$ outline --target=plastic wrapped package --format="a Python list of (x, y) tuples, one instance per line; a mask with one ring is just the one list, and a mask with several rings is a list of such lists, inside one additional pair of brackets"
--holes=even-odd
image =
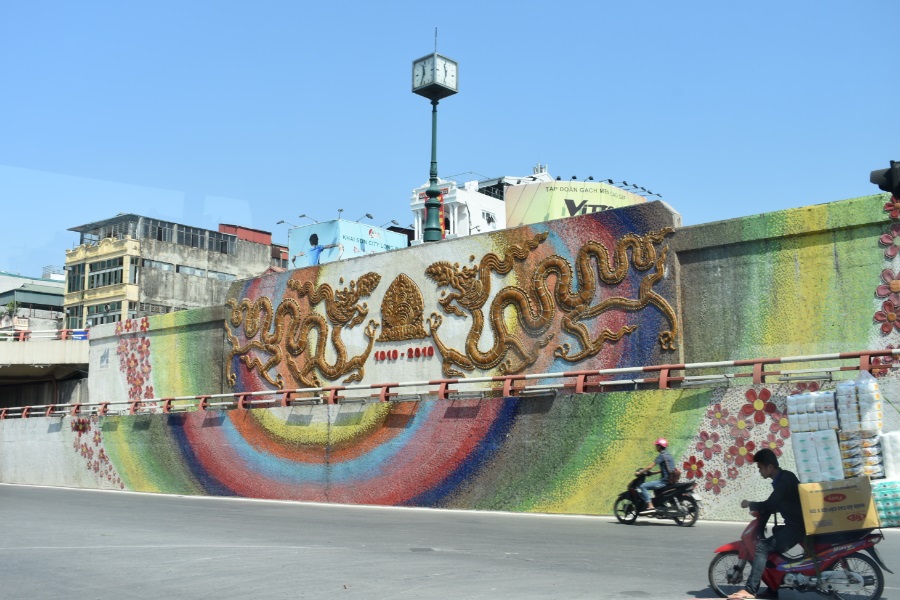
[[(900, 480), (900, 432), (889, 432), (881, 436), (881, 444), (883, 464), (885, 468), (885, 474), (888, 480)], [(900, 491), (900, 483), (898, 483), (898, 491)]]

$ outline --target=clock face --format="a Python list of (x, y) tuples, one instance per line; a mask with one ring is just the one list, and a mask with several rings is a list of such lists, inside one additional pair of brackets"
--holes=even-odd
[(454, 62), (439, 56), (435, 66), (435, 78), (437, 82), (453, 89), (457, 89), (457, 66)]
[(434, 82), (435, 73), (434, 66), (434, 56), (430, 56), (419, 60), (413, 64), (413, 87), (414, 89)]

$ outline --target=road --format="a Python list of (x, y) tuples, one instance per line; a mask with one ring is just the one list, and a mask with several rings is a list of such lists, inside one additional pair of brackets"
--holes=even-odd
[[(686, 529), (666, 521), (641, 521), (628, 527), (606, 517), (536, 515), (330, 505), (0, 485), (0, 596), (4, 599), (246, 599), (354, 599), (377, 600), (448, 599), (682, 599), (712, 596), (705, 574), (715, 546), (737, 538), (743, 524), (703, 522)], [(900, 600), (900, 530), (886, 530), (887, 540), (879, 546), (883, 558), (899, 575), (888, 575), (884, 598)], [(782, 600), (818, 597), (785, 592)]]

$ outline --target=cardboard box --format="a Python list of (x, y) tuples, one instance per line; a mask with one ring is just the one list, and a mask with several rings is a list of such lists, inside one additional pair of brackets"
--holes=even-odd
[(880, 526), (878, 516), (872, 495), (870, 482), (867, 475), (843, 480), (801, 484), (799, 486), (801, 504), (804, 515), (804, 522), (807, 534), (819, 534), (875, 528)]

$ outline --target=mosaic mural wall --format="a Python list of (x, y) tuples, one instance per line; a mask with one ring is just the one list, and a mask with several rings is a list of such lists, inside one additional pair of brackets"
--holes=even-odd
[(677, 268), (669, 258), (667, 241), (674, 233), (675, 215), (662, 203), (657, 202), (417, 247), (268, 276), (234, 285), (225, 307), (229, 347), (227, 380), (236, 392), (392, 381), (413, 381), (569, 370), (678, 361), (677, 344), (680, 324), (674, 302)]
[[(699, 254), (666, 255), (665, 245), (684, 247), (665, 212), (647, 205), (566, 221), (411, 250), (265, 277), (234, 286), (228, 308), (180, 313), (128, 323), (92, 341), (91, 397), (155, 400), (171, 396), (290, 387), (302, 383), (368, 382), (573, 369), (675, 362), (685, 339), (711, 341), (728, 359), (778, 355), (786, 339), (810, 335), (798, 353), (892, 347), (900, 334), (898, 264), (900, 205), (875, 197), (802, 209), (805, 221), (786, 214), (767, 217), (792, 223), (781, 235), (749, 234), (751, 223), (713, 244), (692, 231)], [(704, 518), (745, 519), (738, 500), (766, 496), (769, 488), (749, 462), (751, 453), (768, 446), (792, 469), (791, 431), (784, 414), (788, 394), (834, 383), (768, 381), (766, 385), (545, 397), (355, 404), (109, 417), (8, 419), (0, 423), (0, 477), (1, 481), (188, 494), (230, 495), (338, 502), (520, 511), (607, 514), (635, 468), (651, 462), (655, 437), (666, 436), (686, 478), (696, 482)], [(612, 250), (630, 238), (628, 275), (618, 283), (595, 283), (592, 295), (577, 296), (585, 287), (582, 249), (589, 238)], [(898, 430), (898, 376), (876, 370), (886, 402), (885, 430)], [(727, 286), (699, 290), (683, 282), (700, 280), (711, 259), (729, 267)], [(733, 323), (728, 323), (717, 303), (734, 307)], [(417, 356), (390, 357), (415, 347), (427, 349)], [(681, 329), (678, 314), (694, 314)], [(574, 277), (565, 274), (564, 261), (572, 265)], [(809, 259), (817, 274), (803, 271)], [(494, 310), (509, 298), (506, 312)], [(735, 251), (743, 243), (754, 252)]]

